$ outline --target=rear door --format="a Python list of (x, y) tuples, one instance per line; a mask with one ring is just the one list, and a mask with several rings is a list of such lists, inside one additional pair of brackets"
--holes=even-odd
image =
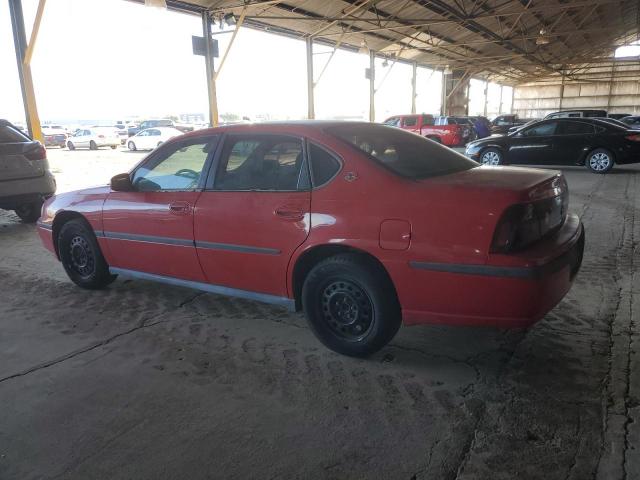
[(204, 278), (196, 253), (193, 234), (194, 218), (194, 208), (199, 197), (217, 140), (215, 136), (201, 136), (169, 144), (155, 151), (131, 174), (135, 192), (110, 192), (103, 206), (103, 235), (106, 239), (112, 267), (187, 280), (203, 282)]
[(196, 204), (194, 229), (197, 253), (209, 284), (279, 297), (287, 297), (286, 278), (287, 267), (294, 250), (305, 241), (309, 233), (310, 205), (310, 186), (303, 139), (295, 136), (271, 134), (238, 135), (229, 133), (225, 138), (206, 188)]
[(525, 164), (553, 164), (555, 159), (553, 148), (553, 142), (559, 121), (553, 120), (538, 123), (530, 127), (522, 129), (519, 133), (509, 137), (509, 145), (507, 155), (507, 159), (509, 163)]
[(577, 164), (582, 156), (586, 148), (593, 143), (596, 132), (596, 127), (592, 124), (575, 120), (560, 120), (557, 133), (553, 138), (554, 162), (559, 164), (570, 165)]

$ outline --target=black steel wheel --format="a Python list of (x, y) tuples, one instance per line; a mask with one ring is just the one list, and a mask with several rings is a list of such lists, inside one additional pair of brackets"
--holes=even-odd
[(379, 350), (395, 336), (401, 324), (401, 313), (394, 287), (383, 268), (363, 255), (347, 253), (330, 257), (320, 262), (310, 271), (305, 280), (302, 291), (302, 304), (309, 323), (314, 333), (325, 346), (341, 354), (360, 357), (369, 355)]
[(59, 231), (57, 244), (59, 256), (65, 270), (70, 279), (80, 287), (88, 289), (98, 289), (103, 288), (115, 280), (116, 276), (110, 274), (108, 266), (103, 256), (94, 234), (88, 224), (83, 220), (78, 218), (66, 222)]

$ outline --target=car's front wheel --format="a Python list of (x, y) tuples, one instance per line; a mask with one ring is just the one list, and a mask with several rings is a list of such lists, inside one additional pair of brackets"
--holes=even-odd
[(614, 165), (614, 161), (613, 156), (611, 152), (605, 149), (600, 148), (594, 150), (587, 155), (586, 162), (587, 167), (594, 173), (607, 173), (612, 169)]
[(16, 209), (14, 210), (16, 214), (23, 222), (28, 223), (33, 223), (37, 221), (40, 216), (43, 201), (36, 201), (21, 205)]
[(501, 151), (495, 148), (488, 148), (483, 151), (480, 157), (480, 162), (484, 165), (490, 165), (494, 166), (503, 164), (503, 156)]
[(109, 146), (112, 148), (110, 149), (115, 149), (118, 147), (114, 145)]
[(90, 150), (96, 150), (98, 149), (97, 145), (94, 141), (90, 141), (90, 142), (89, 146)]
[(309, 325), (319, 340), (330, 349), (345, 355), (360, 357), (370, 355), (385, 346), (396, 334), (401, 324), (401, 311), (392, 283), (382, 268), (367, 258), (357, 254), (340, 254), (328, 258), (317, 264), (308, 274), (302, 289), (302, 303)]
[(70, 150), (75, 150), (75, 145), (71, 142), (69, 141), (67, 144), (67, 148)]
[(58, 235), (58, 252), (64, 268), (70, 279), (77, 285), (86, 289), (100, 289), (105, 287), (115, 280), (116, 275), (110, 274), (108, 266), (102, 254), (96, 238), (87, 223), (81, 219), (73, 219), (63, 225)]

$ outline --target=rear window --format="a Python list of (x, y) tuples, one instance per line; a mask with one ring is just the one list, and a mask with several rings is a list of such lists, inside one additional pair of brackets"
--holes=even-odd
[(418, 135), (401, 130), (374, 124), (370, 125), (346, 125), (327, 129), (328, 133), (341, 139), (362, 151), (375, 161), (396, 174), (406, 178), (415, 179), (421, 179), (444, 175), (466, 170), (476, 167), (477, 163), (450, 149)]
[(28, 142), (31, 140), (20, 132), (12, 127), (7, 125), (3, 125), (5, 126), (0, 126), (0, 143), (19, 143)]

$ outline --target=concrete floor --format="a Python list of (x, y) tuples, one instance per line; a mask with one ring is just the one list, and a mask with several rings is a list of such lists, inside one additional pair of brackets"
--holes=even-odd
[[(584, 265), (570, 294), (545, 319), (526, 331), (423, 326), (403, 329), (390, 345), (369, 360), (356, 360), (330, 353), (315, 340), (302, 317), (274, 307), (140, 281), (118, 281), (105, 291), (83, 292), (68, 281), (57, 261), (41, 248), (34, 226), (22, 224), (8, 211), (0, 215), (0, 479), (285, 479), (289, 478), (464, 479), (640, 479), (640, 279), (638, 275), (640, 231), (640, 167), (620, 168), (603, 177), (579, 168), (565, 168), (571, 192), (571, 210), (580, 214), (588, 232)], [(48, 151), (63, 190), (106, 179), (126, 169), (142, 155), (119, 152)]]

